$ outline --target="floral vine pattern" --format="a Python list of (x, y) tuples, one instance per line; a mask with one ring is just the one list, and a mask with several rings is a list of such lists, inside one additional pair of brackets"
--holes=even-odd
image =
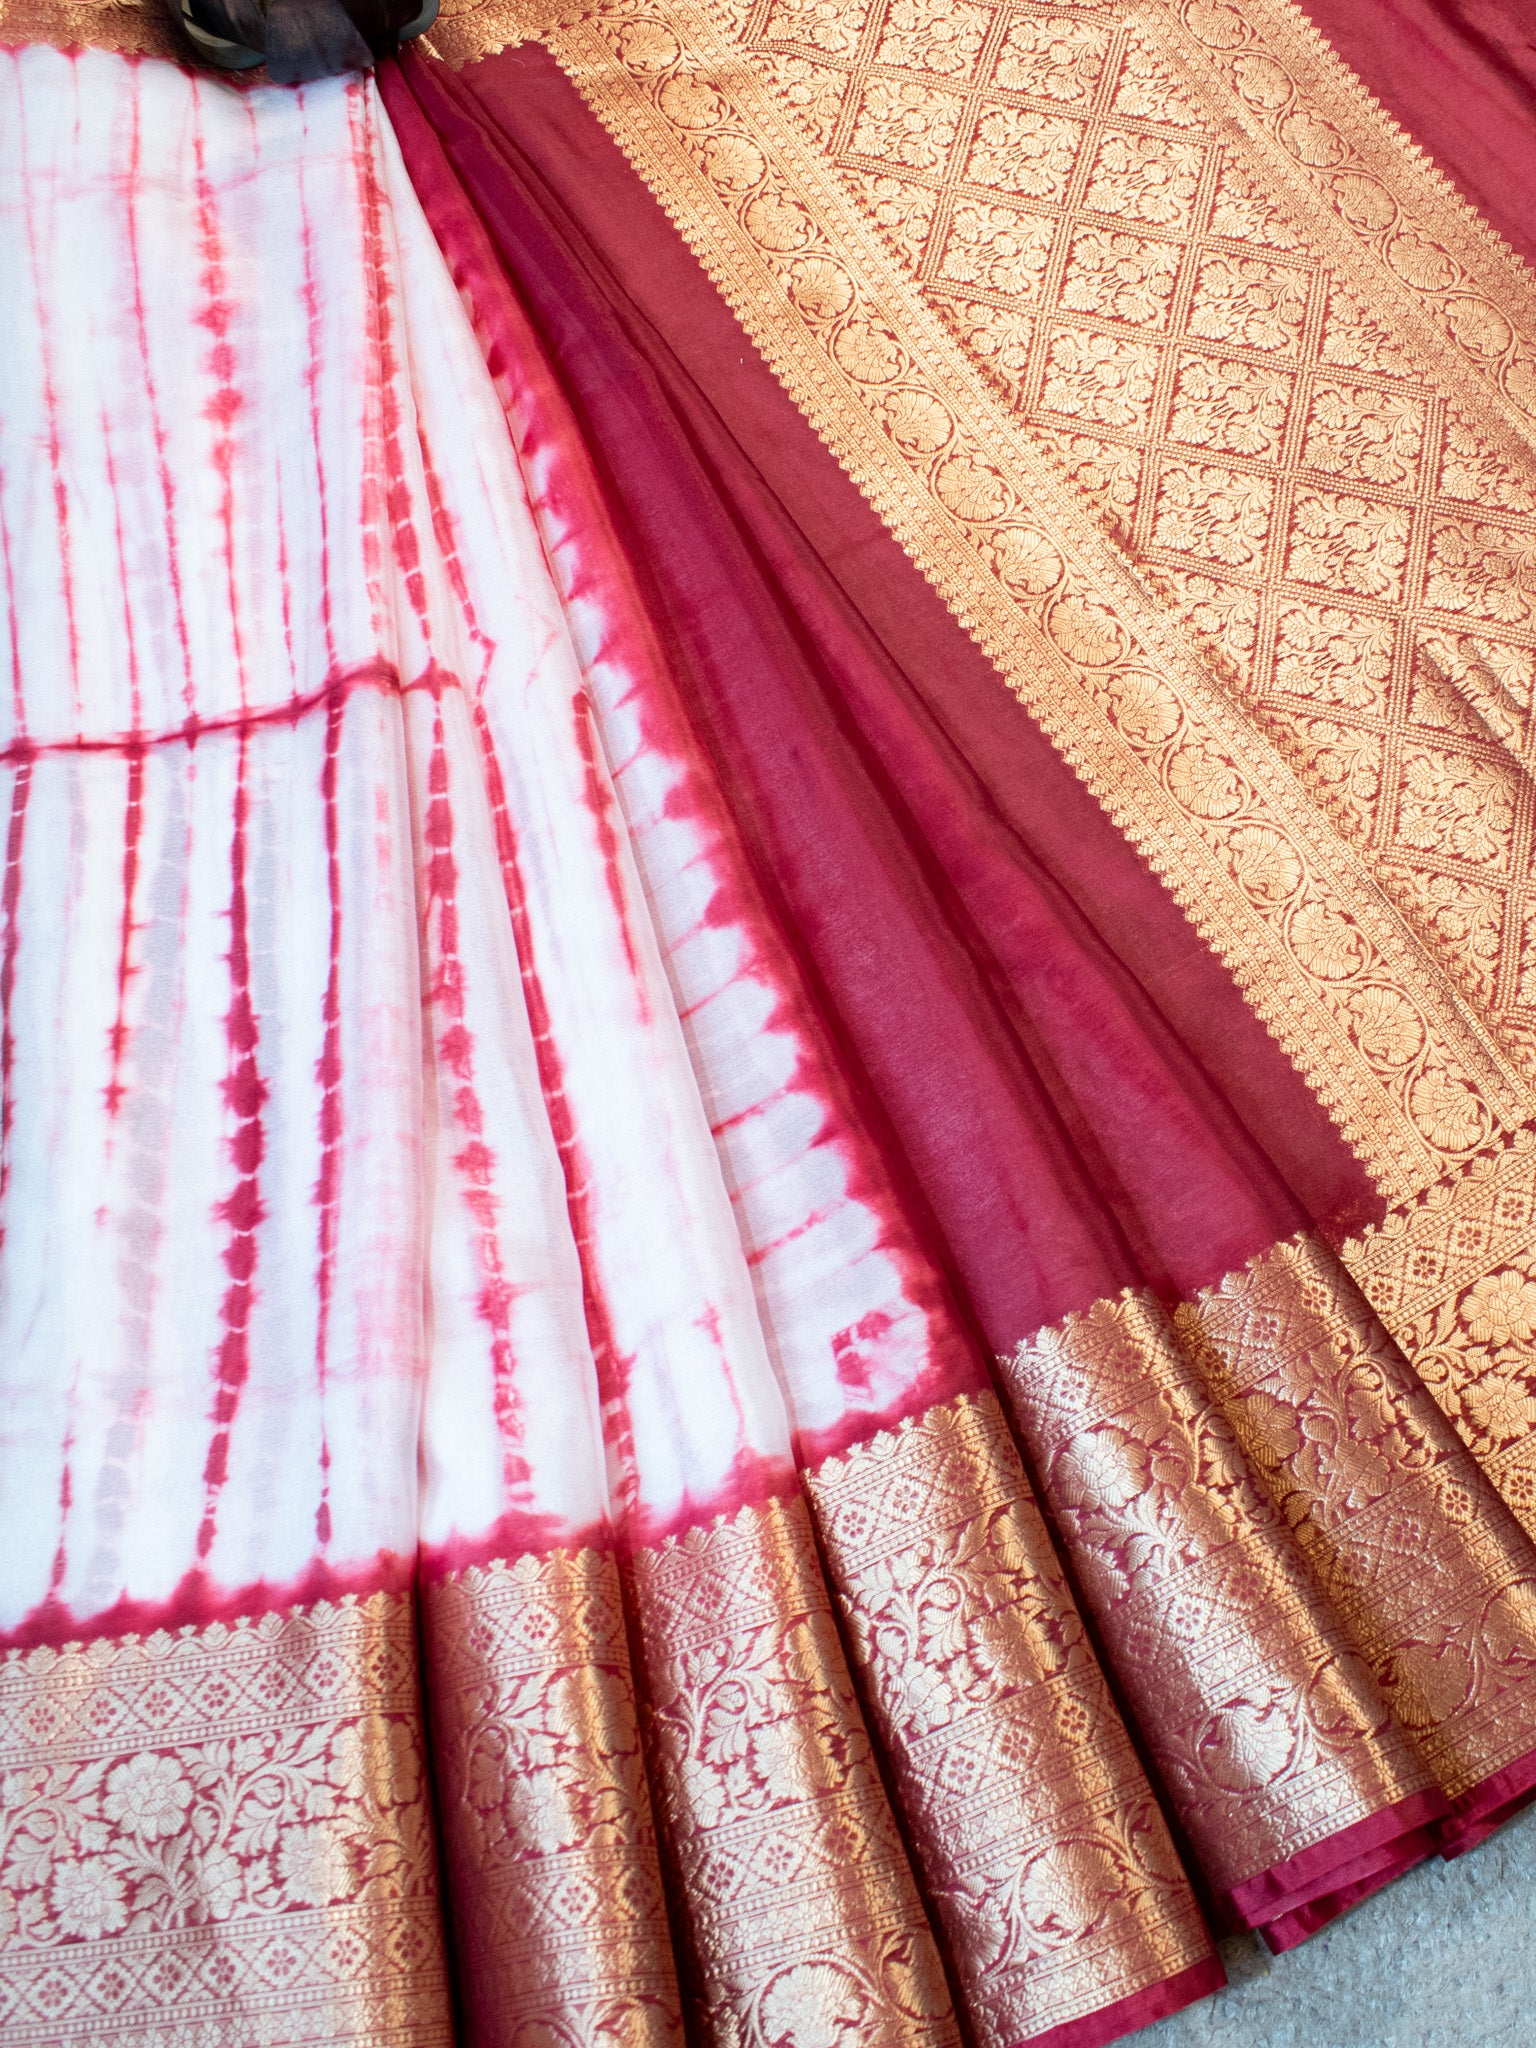
[[(1349, 1826), (1431, 1786), (1431, 1774), (1395, 1721), (1281, 1514), (1249, 1465), (1227, 1415), (1167, 1313), (1149, 1293), (1130, 1292), (1070, 1317), (1001, 1362), (1004, 1387), (1102, 1640), (1183, 1827), (1214, 1884), (1229, 1892)], [(1267, 1331), (1264, 1357), (1282, 1375), (1289, 1366), (1286, 1326)]]
[(682, 2042), (681, 2012), (630, 1670), (618, 1569), (611, 1553), (588, 1548), (471, 1567), (423, 1590), (423, 1611), (437, 1784), (463, 1998), (477, 2024), (477, 2037), (670, 2048)]
[(268, 2048), (355, 2042), (373, 2048), (448, 2048), (452, 2038), (429, 1805), (424, 1782), (414, 1623), (407, 1598), (379, 1594), (223, 1624), (6, 1654), (0, 1662), (0, 2034), (16, 2048), (111, 2042), (122, 2048), (163, 2048), (191, 2038)]
[[(1427, 1785), (1454, 1800), (1536, 1747), (1536, 1683), (1528, 1648), (1536, 1632), (1536, 1548), (1334, 1256), (1315, 1237), (1298, 1237), (1167, 1313), (1149, 1296), (1133, 1292), (1069, 1318), (1003, 1363), (1004, 1379), (1115, 1668), (1205, 1866), (1232, 1883)], [(1512, 1287), (1496, 1281), (1483, 1294), (1503, 1305)]]
[(848, 1674), (805, 1502), (772, 1500), (636, 1553), (630, 1562), (659, 1815), (675, 1867), (675, 1900), (688, 1919), (701, 2038), (733, 2048), (785, 2048), (848, 2039), (880, 2048), (959, 2048), (947, 1984)]
[[(1532, 1096), (1518, 1017), (1482, 1003), (1451, 952), (1486, 908), (1463, 890), (1456, 864), (1477, 854), (1480, 785), (1441, 775), (1446, 743), (1427, 740), (1406, 774), (1403, 830), (1452, 854), (1409, 849), (1394, 812), (1392, 859), (1356, 827), (1370, 770), (1355, 743), (1313, 770), (1294, 715), (1277, 720), (1219, 659), (1190, 605), (1239, 610), (1283, 570), (1295, 587), (1296, 635), (1288, 676), (1377, 629), (1428, 562), (1422, 520), (1397, 565), (1401, 486), (1305, 468), (1349, 432), (1351, 393), (1384, 384), (1393, 337), (1355, 288), (1334, 290), (1289, 214), (1274, 205), (1225, 105), (1233, 89), (1181, 79), (1149, 26), (1173, 34), (1173, 9), (989, 3), (943, 21), (900, 0), (615, 0), (576, 10), (550, 0), (466, 0), (433, 35), (452, 62), (531, 33), (545, 41), (626, 149), (770, 362), (849, 471), (1233, 972), (1392, 1198), (1408, 1196), (1525, 1120)], [(1430, 415), (1401, 402), (1370, 433), (1377, 475), (1425, 475)], [(1347, 562), (1355, 582), (1391, 585), (1356, 606), (1341, 585)], [(1291, 481), (1280, 520), (1276, 464)]]
[(866, 1684), (925, 1887), (944, 1925), (947, 1958), (981, 2048), (1011, 2048), (1196, 1966), (1211, 1950), (1163, 1821), (1074, 1608), (995, 1395), (945, 1402), (817, 1467), (805, 1480), (859, 1672)]
[[(1371, 1668), (1388, 1706), (1447, 1796), (1454, 1798), (1536, 1748), (1536, 1693), (1528, 1647), (1536, 1637), (1536, 1548), (1326, 1246), (1305, 1235), (1255, 1260), (1174, 1313), (1179, 1337), (1220, 1405), (1256, 1477), (1303, 1552), (1329, 1606)], [(1474, 1302), (1505, 1303), (1505, 1283), (1484, 1280), (1473, 1290)]]

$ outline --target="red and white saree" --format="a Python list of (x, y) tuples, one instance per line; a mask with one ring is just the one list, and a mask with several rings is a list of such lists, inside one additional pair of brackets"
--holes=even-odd
[[(1536, 1790), (1536, 1626), (1530, 728), (1536, 673), (1536, 364), (1531, 277), (1288, 7), (626, 1), (570, 10), (447, 8), (431, 54), (292, 89), (194, 75), (148, 16), (0, 22), (0, 566), (0, 2037), (20, 2043), (312, 2043), (1093, 2048), (1218, 1986), (1214, 1933), (1254, 1927), (1284, 1950), (1430, 1853), (1468, 1849)], [(1478, 87), (1519, 133), (1518, 54)]]

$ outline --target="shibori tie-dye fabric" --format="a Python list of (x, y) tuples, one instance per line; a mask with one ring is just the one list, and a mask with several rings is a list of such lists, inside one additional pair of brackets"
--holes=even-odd
[[(0, 217), (10, 376), (0, 406), (0, 536), (8, 603), (0, 773), (0, 1321), (4, 1827), (0, 2023), (13, 2040), (446, 2041), (456, 1997), (473, 2039), (671, 2041), (688, 2002), (718, 2040), (950, 2042), (956, 1980), (996, 2037), (1068, 2030), (1129, 1999), (1149, 2016), (1216, 1981), (1207, 1936), (1076, 1616), (978, 1354), (857, 1116), (787, 942), (757, 891), (533, 341), (511, 316), (477, 338), (368, 82), (238, 91), (155, 62), (31, 47), (2, 59)], [(899, 1621), (926, 1578), (955, 1642)], [(936, 1730), (970, 1754), (946, 1820)]]

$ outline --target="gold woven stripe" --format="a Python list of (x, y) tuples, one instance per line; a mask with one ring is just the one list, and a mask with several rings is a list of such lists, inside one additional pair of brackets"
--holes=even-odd
[(423, 1594), (436, 1772), (463, 1998), (475, 2022), (474, 2039), (625, 2044), (623, 2048), (671, 2048), (682, 2041), (680, 2005), (636, 1715), (617, 1566), (609, 1553), (584, 1548), (469, 1568)]
[(100, 46), (125, 53), (187, 61), (187, 51), (177, 40), (163, 0), (0, 0), (0, 43), (47, 43), (63, 48)]
[(1281, 1245), (1175, 1312), (1180, 1339), (1238, 1438), (1248, 1464), (1293, 1535), (1333, 1614), (1372, 1669), (1392, 1713), (1447, 1795), (1453, 1798), (1536, 1748), (1536, 1686), (1527, 1674), (1536, 1631), (1536, 1550), (1330, 1251), (1312, 1237)]
[(191, 2039), (260, 2048), (448, 2048), (452, 2038), (423, 1757), (414, 1624), (407, 1599), (379, 1594), (226, 1624), (4, 1656), (0, 1668), (0, 2033), (10, 2048), (168, 2048)]
[(1156, 1985), (1210, 1956), (1210, 1943), (1158, 1810), (1064, 1583), (996, 1398), (988, 1394), (948, 1402), (819, 1466), (806, 1480), (826, 1555), (929, 1895), (944, 1925), (947, 1957), (969, 2021), (982, 2048), (1009, 2048)]
[(1119, 1680), (1203, 1866), (1221, 1888), (1234, 1887), (1431, 1783), (1243, 1455), (1219, 1405), (1159, 1304), (1148, 1294), (1131, 1292), (1066, 1319), (1003, 1362), (1006, 1387)]
[(872, 2048), (948, 2048), (959, 2042), (944, 1976), (870, 1745), (835, 1627), (805, 1505), (798, 1499), (742, 1508), (734, 1517), (636, 1553), (631, 1570), (653, 1739), (657, 1796), (677, 1875), (676, 1901), (687, 1922), (697, 1979), (696, 2023), (702, 2038), (723, 2048), (790, 2041), (855, 2040)]

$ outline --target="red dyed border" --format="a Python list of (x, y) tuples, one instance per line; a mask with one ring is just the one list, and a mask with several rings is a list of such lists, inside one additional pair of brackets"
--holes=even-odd
[(1229, 1979), (1219, 1956), (1213, 1956), (1132, 1996), (1028, 2039), (1017, 2048), (1097, 2048), (1168, 2016), (1224, 1987)]
[(1433, 1788), (1410, 1796), (1350, 1826), (1237, 1886), (1222, 1901), (1239, 1926), (1260, 1931), (1274, 1952), (1294, 1945), (1363, 1896), (1435, 1852), (1435, 1824), (1448, 1813), (1448, 1801)]

